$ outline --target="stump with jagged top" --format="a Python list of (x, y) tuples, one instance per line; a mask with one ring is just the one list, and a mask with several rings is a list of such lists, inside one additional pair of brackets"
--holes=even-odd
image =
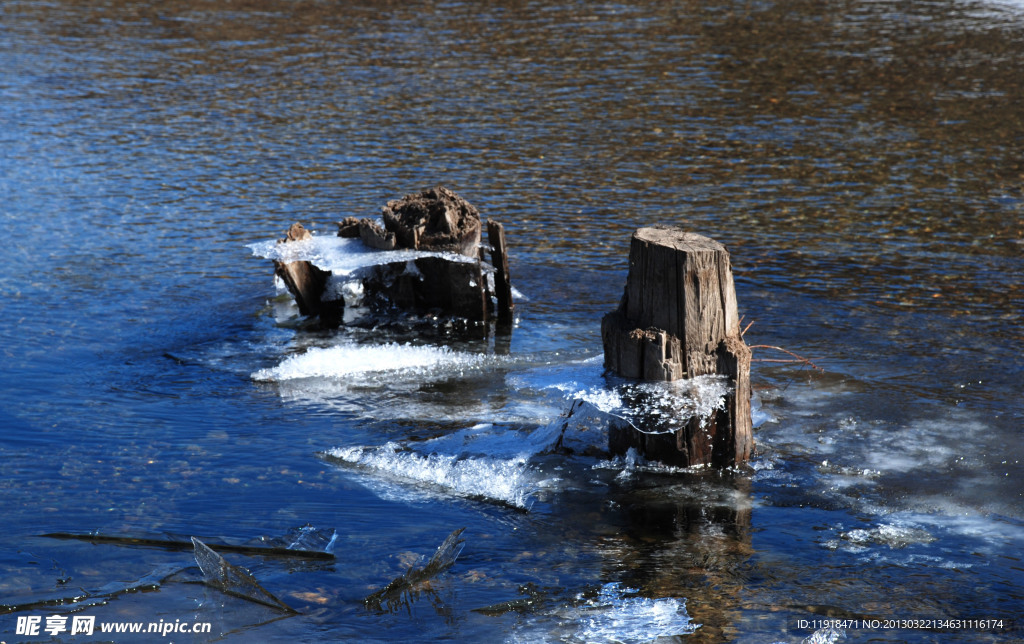
[[(386, 203), (382, 210), (384, 226), (368, 218), (347, 217), (338, 224), (338, 236), (360, 238), (365, 245), (380, 251), (411, 250), (424, 251), (424, 255), (410, 261), (402, 259), (367, 268), (360, 278), (365, 298), (376, 310), (385, 312), (395, 309), (464, 319), (472, 323), (488, 322), (496, 311), (499, 330), (506, 331), (511, 327), (513, 306), (503, 225), (492, 220), (488, 222), (488, 240), (494, 265), (493, 280), (482, 261), (480, 243), (482, 226), (478, 210), (463, 198), (442, 185)], [(323, 326), (339, 326), (345, 305), (341, 300), (323, 301), (329, 274), (307, 261), (287, 262), (275, 262), (276, 270), (292, 292), (303, 316), (320, 316)], [(299, 224), (293, 224), (282, 243), (308, 239), (311, 235)]]
[(390, 201), (381, 209), (385, 230), (394, 234), (398, 248), (433, 251), (446, 251), (472, 257), (477, 255), (481, 236), (481, 222), (478, 210), (466, 200), (442, 185)]
[(602, 330), (606, 368), (622, 377), (652, 381), (668, 381), (710, 374), (727, 375), (731, 387), (724, 408), (708, 418), (695, 418), (672, 434), (657, 433), (655, 419), (649, 427), (616, 429), (610, 438), (612, 452), (623, 452), (633, 446), (647, 458), (674, 465), (690, 466), (699, 465), (732, 466), (748, 460), (753, 445), (750, 403), (750, 348), (742, 341), (729, 254), (723, 245), (704, 236), (669, 227), (638, 228), (631, 240), (629, 275), (619, 309), (603, 317)]
[(439, 253), (439, 256), (414, 259), (415, 270), (410, 270), (406, 264), (384, 265), (377, 270), (377, 278), (365, 282), (368, 293), (402, 309), (424, 311), (436, 310), (475, 322), (488, 322), (493, 311), (492, 296), (496, 297), (499, 323), (511, 318), (511, 299), (503, 299), (508, 273), (503, 227), (495, 222), (490, 222), (488, 239), (493, 259), (506, 262), (500, 268), (496, 263), (494, 292), (481, 261), (481, 219), (476, 207), (443, 185), (390, 201), (382, 208), (383, 229), (368, 220), (359, 221), (359, 235), (366, 244), (379, 248), (406, 249)]

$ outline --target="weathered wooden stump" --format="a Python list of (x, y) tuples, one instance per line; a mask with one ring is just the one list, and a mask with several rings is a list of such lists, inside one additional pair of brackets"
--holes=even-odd
[(510, 327), (513, 322), (514, 305), (509, 270), (509, 265), (503, 225), (495, 221), (489, 219), (487, 223), (488, 239), (490, 250), (491, 262), (495, 270), (494, 277), (494, 287), (496, 302), (498, 325), (504, 327)]
[[(331, 272), (322, 270), (308, 261), (283, 262), (274, 260), (275, 274), (279, 276), (292, 294), (301, 313), (307, 316), (320, 316), (322, 323), (326, 326), (339, 326), (344, 310), (344, 302), (340, 300), (322, 302), (322, 296)], [(278, 243), (289, 243), (311, 239), (312, 234), (299, 223), (294, 223), (289, 228), (284, 239), (280, 239)]]
[(402, 310), (424, 313), (435, 312), (441, 315), (457, 317), (476, 322), (486, 322), (489, 318), (490, 309), (485, 277), (479, 261), (456, 261), (440, 257), (422, 257), (409, 262), (388, 263), (375, 267), (370, 274), (363, 279), (363, 288), (366, 296), (377, 303), (377, 307), (385, 310), (392, 307)]
[(415, 259), (413, 271), (405, 263), (381, 266), (373, 278), (364, 283), (368, 293), (403, 309), (423, 311), (435, 310), (475, 322), (487, 322), (493, 312), (492, 295), (498, 300), (498, 321), (511, 320), (511, 299), (503, 225), (488, 221), (488, 237), (492, 258), (505, 262), (500, 266), (495, 265), (496, 294), (490, 288), (490, 282), (481, 262), (480, 240), (482, 228), (479, 211), (466, 200), (442, 185), (386, 203), (382, 210), (384, 230), (369, 220), (358, 221), (359, 235), (365, 244), (382, 249), (394, 248), (454, 254), (473, 259), (469, 262), (457, 257), (435, 256)]
[[(368, 247), (384, 251), (405, 249), (424, 251), (424, 255), (409, 261), (404, 259), (365, 268), (359, 275), (366, 301), (379, 313), (394, 309), (425, 313), (431, 312), (475, 322), (487, 322), (493, 314), (492, 297), (496, 300), (499, 328), (511, 326), (513, 305), (503, 225), (488, 221), (488, 241), (495, 266), (493, 288), (481, 256), (480, 239), (482, 227), (477, 209), (443, 185), (387, 203), (382, 210), (385, 227), (367, 218), (347, 217), (337, 225), (339, 237), (359, 238)], [(344, 310), (343, 301), (324, 301), (323, 296), (330, 274), (307, 261), (275, 262), (276, 270), (291, 291), (303, 315), (320, 316), (323, 326), (339, 326)], [(311, 238), (311, 234), (296, 222), (290, 229), (283, 243)]]
[(637, 229), (632, 238), (627, 283), (620, 307), (601, 320), (606, 368), (624, 377), (653, 381), (668, 381), (710, 374), (727, 375), (731, 387), (724, 409), (713, 414), (711, 418), (695, 418), (672, 435), (657, 432), (654, 421), (651, 428), (619, 430), (610, 437), (611, 450), (621, 452), (630, 447), (637, 448), (645, 457), (671, 464), (732, 466), (748, 459), (753, 445), (750, 406), (750, 350), (740, 336), (738, 312), (729, 256), (724, 246), (708, 238), (676, 228), (654, 227)]
[(448, 251), (471, 257), (477, 256), (481, 237), (481, 223), (478, 210), (463, 198), (442, 185), (386, 203), (382, 210), (384, 225), (387, 232), (394, 234), (397, 248), (434, 251)]

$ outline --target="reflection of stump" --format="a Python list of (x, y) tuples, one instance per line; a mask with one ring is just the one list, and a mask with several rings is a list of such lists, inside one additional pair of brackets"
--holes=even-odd
[(663, 381), (716, 373), (729, 376), (732, 389), (726, 401), (726, 409), (705, 420), (696, 418), (676, 434), (674, 442), (669, 436), (645, 434), (612, 437), (612, 448), (637, 447), (649, 458), (680, 465), (716, 464), (724, 467), (747, 460), (753, 443), (749, 396), (750, 351), (740, 337), (736, 298), (728, 252), (721, 244), (705, 237), (675, 228), (639, 228), (632, 237), (626, 289), (618, 310), (605, 316), (601, 324), (606, 368), (624, 377)]

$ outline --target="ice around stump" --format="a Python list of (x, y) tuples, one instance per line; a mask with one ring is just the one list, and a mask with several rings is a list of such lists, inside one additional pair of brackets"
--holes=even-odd
[(753, 444), (750, 405), (750, 348), (743, 342), (729, 254), (723, 245), (711, 239), (673, 227), (658, 226), (636, 229), (631, 241), (627, 282), (619, 307), (602, 319), (602, 336), (606, 369), (625, 378), (653, 381), (670, 381), (716, 373), (729, 377), (731, 389), (723, 409), (708, 422), (699, 419), (677, 431), (674, 436), (641, 431), (624, 433), (612, 439), (612, 451), (636, 448), (649, 458), (673, 465), (732, 467), (748, 460)]

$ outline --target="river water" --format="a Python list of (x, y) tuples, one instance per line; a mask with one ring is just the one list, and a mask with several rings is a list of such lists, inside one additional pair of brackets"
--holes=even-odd
[[(837, 618), (848, 641), (1019, 642), (1024, 591), (1024, 319), (1024, 7), (1018, 2), (843, 0), (769, 2), (440, 2), (6, 0), (0, 7), (0, 202), (5, 235), (0, 280), (0, 500), (0, 603), (20, 609), (0, 616), (2, 641), (93, 641), (67, 632), (19, 635), (19, 617), (93, 615), (97, 622), (210, 623), (211, 634), (167, 636), (167, 641), (597, 641), (800, 642)], [(550, 429), (578, 398), (591, 401), (595, 428), (610, 384), (601, 374), (600, 319), (622, 296), (631, 231), (653, 223), (678, 224), (729, 246), (748, 344), (781, 346), (821, 365), (754, 362), (756, 455), (736, 472), (671, 472), (625, 459), (547, 453)], [(447, 185), (506, 227), (519, 307), (511, 338), (406, 337), (384, 330), (315, 331), (304, 327), (250, 246), (280, 236), (294, 220), (327, 237), (343, 216), (376, 217), (385, 202), (436, 184)], [(298, 614), (289, 614), (197, 584), (189, 551), (41, 537), (56, 531), (245, 543), (285, 537), (301, 527), (332, 541), (333, 563), (225, 553)], [(430, 556), (450, 532), (463, 527), (464, 548), (455, 563), (425, 586), (376, 607), (362, 600)], [(143, 592), (110, 591), (176, 568), (187, 568)], [(900, 620), (1004, 620), (999, 625), (895, 624)], [(758, 361), (789, 357), (772, 349), (755, 349)]]

